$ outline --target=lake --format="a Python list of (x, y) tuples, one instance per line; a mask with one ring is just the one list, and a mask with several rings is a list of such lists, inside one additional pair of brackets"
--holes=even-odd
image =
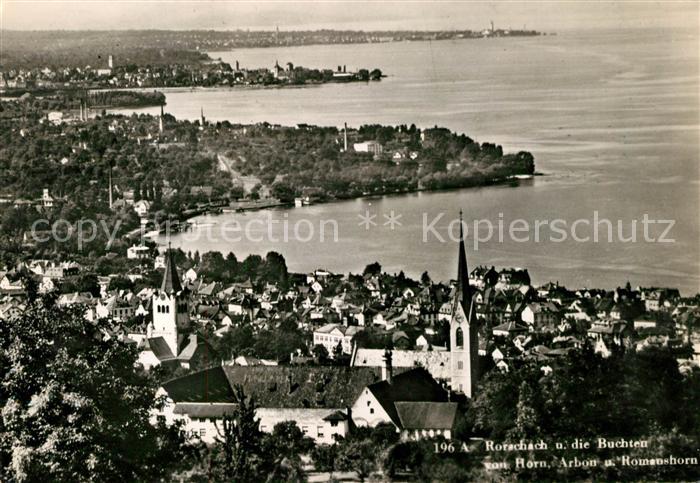
[[(699, 71), (697, 31), (638, 30), (569, 32), (544, 37), (253, 49), (209, 53), (233, 64), (237, 59), (242, 67), (273, 66), (275, 61), (319, 68), (379, 68), (388, 76), (379, 82), (292, 88), (168, 89), (166, 111), (178, 118), (198, 119), (201, 107), (209, 121), (226, 120), (239, 123), (266, 122), (288, 125), (301, 123), (342, 126), (374, 123), (448, 127), (480, 141), (501, 144), (506, 151), (531, 150), (542, 176), (513, 187), (494, 187), (354, 200), (290, 209), (199, 218), (197, 241), (186, 241), (193, 233), (173, 236), (172, 243), (185, 249), (233, 251), (238, 257), (275, 250), (284, 255), (291, 271), (308, 271), (320, 266), (336, 272), (359, 271), (368, 263), (378, 260), (386, 271), (418, 276), (426, 269), (434, 279), (455, 278), (457, 245), (445, 235), (461, 208), (470, 231), (474, 220), (490, 220), (495, 228), (501, 219), (506, 231), (514, 219), (530, 225), (529, 230), (474, 245), (474, 233), (467, 231), (469, 264), (528, 267), (534, 283), (558, 281), (572, 287), (591, 286), (611, 288), (625, 284), (676, 286), (686, 294), (700, 291)], [(225, 236), (222, 226), (237, 222), (255, 235), (245, 240)], [(646, 241), (643, 235), (643, 217), (652, 220), (674, 220), (664, 242), (658, 241), (668, 223), (649, 224)], [(322, 221), (329, 229), (336, 220), (338, 240), (318, 238)], [(567, 240), (547, 229), (556, 218), (567, 225)], [(627, 239), (636, 221), (637, 241), (619, 241), (618, 220)], [(376, 215), (368, 229), (359, 225), (365, 212)], [(298, 231), (282, 240), (284, 223)], [(393, 211), (401, 225), (384, 225)], [(606, 218), (612, 222), (613, 240), (608, 242)], [(540, 222), (541, 234), (535, 241), (534, 222)], [(270, 217), (277, 222), (268, 229), (262, 224)], [(601, 237), (593, 241), (595, 220)], [(156, 114), (158, 107), (136, 110)], [(304, 242), (313, 227), (313, 240)]]

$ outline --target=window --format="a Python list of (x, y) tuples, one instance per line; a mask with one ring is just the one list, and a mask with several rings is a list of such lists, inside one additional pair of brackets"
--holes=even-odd
[(333, 427), (337, 427), (338, 425), (338, 421), (334, 420), (330, 422), (332, 428)]
[(200, 428), (199, 433), (200, 437), (202, 437), (206, 436), (206, 428)]
[(464, 343), (464, 336), (463, 332), (461, 328), (457, 328), (456, 332), (455, 333), (455, 346), (459, 348), (463, 347)]
[(305, 435), (308, 434), (308, 427), (306, 426), (302, 426), (301, 429), (302, 431)]
[(458, 361), (457, 366), (458, 370), (464, 369), (463, 368), (463, 361)]
[(367, 406), (369, 407), (371, 403), (372, 402), (368, 400), (367, 402)]
[(323, 430), (323, 426), (318, 426), (317, 429), (317, 436), (318, 438), (322, 438), (324, 437)]
[(374, 408), (370, 408), (370, 414), (374, 414)]

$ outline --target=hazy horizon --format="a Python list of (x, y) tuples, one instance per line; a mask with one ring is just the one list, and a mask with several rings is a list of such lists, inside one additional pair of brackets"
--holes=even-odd
[(5, 0), (0, 3), (0, 28), (7, 31), (168, 30), (269, 31), (279, 27), (280, 31), (301, 30), (480, 30), (489, 26), (491, 20), (497, 28), (528, 29), (550, 32), (574, 30), (684, 28), (698, 30), (700, 8), (697, 2), (556, 2), (548, 1), (526, 2), (417, 2), (312, 1), (300, 2), (279, 1), (251, 2), (211, 1), (207, 0), (161, 1), (126, 0), (111, 2), (100, 0)]

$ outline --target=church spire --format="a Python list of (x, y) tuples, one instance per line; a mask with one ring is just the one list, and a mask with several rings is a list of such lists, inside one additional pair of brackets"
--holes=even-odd
[(469, 282), (469, 277), (464, 240), (462, 220), (462, 212), (460, 209), (460, 223), (459, 227), (460, 233), (458, 264), (458, 270), (456, 299), (462, 306), (465, 314), (469, 319), (472, 297)]
[(169, 244), (166, 256), (166, 262), (165, 271), (160, 290), (165, 293), (170, 294), (175, 294), (182, 291), (182, 287), (174, 260), (173, 261), (172, 250)]

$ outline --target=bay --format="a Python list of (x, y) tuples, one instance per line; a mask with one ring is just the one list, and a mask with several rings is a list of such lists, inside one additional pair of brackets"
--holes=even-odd
[[(187, 250), (234, 252), (240, 258), (273, 250), (283, 253), (291, 270), (304, 272), (320, 267), (339, 272), (360, 271), (368, 262), (379, 261), (387, 271), (419, 276), (425, 269), (437, 280), (456, 276), (456, 244), (446, 233), (461, 208), (471, 231), (474, 220), (490, 220), (494, 227), (503, 219), (507, 236), (474, 246), (474, 233), (468, 232), (469, 264), (528, 267), (535, 284), (557, 280), (572, 287), (591, 286), (610, 288), (624, 284), (677, 286), (686, 294), (700, 291), (700, 151), (698, 31), (676, 30), (590, 30), (534, 38), (467, 40), (255, 49), (209, 53), (214, 57), (249, 68), (289, 62), (307, 67), (379, 68), (388, 76), (379, 82), (292, 88), (167, 89), (167, 111), (178, 118), (198, 119), (201, 108), (209, 121), (227, 120), (240, 123), (267, 122), (286, 125), (302, 123), (323, 125), (414, 124), (420, 127), (439, 125), (467, 134), (478, 141), (499, 143), (507, 151), (530, 150), (542, 175), (515, 188), (497, 187), (352, 200), (294, 209), (203, 217), (194, 232), (172, 236), (172, 244)], [(644, 241), (642, 224), (645, 214), (651, 220), (673, 220), (667, 243)], [(613, 241), (574, 241), (570, 228), (578, 219), (578, 238), (592, 237), (595, 215), (613, 222)], [(252, 220), (253, 239), (234, 241), (220, 229), (237, 221), (243, 229)], [(516, 241), (507, 234), (509, 223), (519, 218), (530, 225), (529, 241)], [(338, 241), (318, 239), (321, 221), (337, 221)], [(566, 221), (568, 238), (560, 243), (547, 227), (555, 218)], [(620, 242), (617, 232), (618, 219), (627, 238), (636, 220), (637, 242)], [(430, 232), (424, 241), (424, 220), (432, 221), (444, 213), (434, 226), (444, 241)], [(659, 239), (665, 224), (650, 224), (649, 238)], [(358, 225), (366, 213), (377, 215), (369, 229)], [(393, 210), (401, 225), (384, 225)], [(541, 226), (539, 241), (535, 241), (534, 225), (539, 219)], [(279, 221), (268, 230), (262, 223), (269, 218)], [(315, 231), (312, 241), (304, 242), (310, 225)], [(284, 221), (292, 230), (283, 242)], [(607, 224), (599, 224), (599, 234), (607, 235)], [(157, 107), (136, 110), (156, 114)], [(299, 226), (299, 236), (294, 236), (293, 226)]]

